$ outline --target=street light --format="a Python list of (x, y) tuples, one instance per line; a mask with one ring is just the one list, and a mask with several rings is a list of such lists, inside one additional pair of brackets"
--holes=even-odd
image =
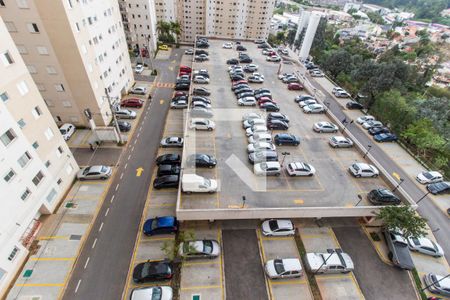
[(431, 193), (430, 191), (426, 191), (428, 192), (422, 196), (417, 202), (416, 200), (416, 204), (419, 204), (425, 197)]
[(284, 152), (280, 153), (283, 155), (282, 161), (280, 165), (283, 166), (284, 161), (286, 156), (291, 154), (289, 153), (291, 152)]
[(245, 207), (246, 197), (247, 196), (242, 196), (242, 207), (240, 208), (244, 208)]
[(363, 156), (364, 159), (370, 151), (372, 147), (372, 145), (368, 145), (367, 148), (368, 148)]
[(327, 252), (331, 254), (323, 261), (323, 262), (319, 267), (313, 274), (317, 274), (322, 267), (323, 267), (336, 251), (337, 250), (331, 249), (327, 249)]
[(359, 194), (356, 196), (360, 199), (359, 200), (355, 205), (355, 207), (359, 205), (359, 204), (363, 199), (362, 195), (360, 194)]
[(348, 125), (352, 124), (354, 121), (355, 120), (351, 120), (349, 123), (345, 118), (342, 122), (344, 126), (342, 130), (342, 134), (344, 132)]
[(402, 178), (399, 179), (400, 181), (397, 185), (392, 191), (393, 192), (395, 192), (398, 188), (404, 181), (404, 179)]

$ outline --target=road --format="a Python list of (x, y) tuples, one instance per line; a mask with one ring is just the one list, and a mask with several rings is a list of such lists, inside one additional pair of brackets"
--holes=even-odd
[[(360, 127), (354, 123), (348, 125), (347, 128), (362, 145), (372, 145), (370, 153), (385, 169), (388, 173), (393, 174), (395, 171), (401, 178), (405, 179), (401, 186), (410, 196), (410, 197), (416, 201), (422, 198), (425, 194), (410, 178), (410, 174), (405, 173), (383, 150), (366, 135)], [(425, 197), (419, 204), (418, 211), (420, 215), (428, 220), (428, 224), (433, 231), (438, 242), (444, 250), (447, 261), (450, 261), (450, 239), (448, 238), (450, 231), (450, 220), (438, 207), (434, 205), (432, 201), (429, 197)], [(334, 115), (340, 120), (342, 120), (346, 117), (342, 111), (341, 107), (335, 99), (320, 85), (309, 77), (312, 84), (316, 88), (321, 91), (326, 95), (326, 99), (330, 104), (329, 108)]]
[[(132, 256), (141, 219), (151, 179), (155, 158), (163, 130), (171, 96), (174, 90), (166, 88), (155, 89), (152, 102), (143, 107), (143, 115), (137, 126), (143, 127), (139, 134), (133, 136), (123, 154), (114, 179), (85, 243), (78, 257), (62, 299), (106, 299), (110, 300), (121, 299), (125, 284), (130, 263)], [(182, 49), (173, 49), (170, 59), (162, 61), (155, 61), (160, 72), (158, 82), (175, 82), (177, 68), (169, 71), (170, 62), (175, 60), (172, 66), (178, 65), (181, 59)], [(136, 170), (139, 166), (145, 169), (140, 177), (136, 177)], [(146, 119), (144, 120), (146, 110), (150, 111)], [(166, 100), (161, 103), (159, 99)]]
[(381, 261), (366, 235), (362, 231), (360, 227), (353, 226), (351, 227), (333, 227), (333, 230), (343, 250), (350, 255), (355, 265), (354, 273), (358, 279), (358, 283), (366, 300), (379, 300), (390, 299), (405, 300), (416, 299), (415, 291), (407, 272), (390, 266)]

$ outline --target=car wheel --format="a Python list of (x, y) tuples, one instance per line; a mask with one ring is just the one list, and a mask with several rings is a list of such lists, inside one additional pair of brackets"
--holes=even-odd
[(106, 178), (108, 177), (102, 177), (99, 179), (104, 180), (108, 179)]
[(278, 176), (276, 177), (280, 176), (280, 173), (276, 173), (275, 176)]
[(212, 128), (208, 128), (208, 131), (212, 131)]
[(358, 174), (354, 176), (357, 178), (360, 178), (361, 176), (362, 175)]
[(308, 174), (309, 177), (311, 177), (315, 174)]
[(371, 177), (375, 178), (378, 177), (378, 176), (379, 175), (375, 174)]
[(85, 181), (87, 179), (83, 178), (79, 178), (80, 181)]
[(323, 133), (323, 131), (321, 130), (319, 130), (319, 133)]

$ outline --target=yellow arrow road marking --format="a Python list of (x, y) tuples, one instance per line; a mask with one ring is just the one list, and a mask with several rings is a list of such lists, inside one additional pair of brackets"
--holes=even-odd
[(136, 169), (136, 176), (139, 177), (140, 177), (144, 170), (142, 167), (140, 167)]
[(160, 101), (161, 106), (164, 102), (164, 100), (162, 98)]
[(398, 180), (400, 180), (400, 175), (398, 173), (394, 172), (391, 174)]
[(293, 201), (295, 202), (293, 203), (298, 204), (304, 204), (304, 200), (300, 199), (298, 199)]
[(169, 66), (169, 70), (172, 71), (175, 69), (171, 66)]

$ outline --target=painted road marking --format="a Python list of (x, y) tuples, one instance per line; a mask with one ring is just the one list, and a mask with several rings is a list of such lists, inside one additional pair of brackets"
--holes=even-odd
[(136, 169), (136, 176), (139, 177), (141, 176), (144, 170), (142, 167), (140, 167)]
[(400, 180), (400, 175), (398, 173), (394, 172), (391, 174), (398, 180)]
[(109, 212), (109, 208), (108, 207), (105, 213), (105, 218), (107, 216)]
[(75, 258), (71, 258), (57, 257), (52, 258), (50, 257), (34, 257), (30, 258), (30, 261), (68, 261), (75, 260)]
[(164, 102), (164, 100), (162, 98), (160, 101), (161, 106)]
[(111, 198), (110, 202), (112, 203), (114, 200), (115, 196), (114, 194)]
[(100, 232), (101, 231), (104, 224), (103, 221), (100, 226), (98, 231)]
[(81, 279), (79, 279), (79, 280), (76, 287), (75, 292), (76, 294), (81, 283)]
[(127, 168), (128, 164), (127, 162), (124, 168), (125, 170)]
[(123, 173), (122, 171), (120, 178), (121, 179), (122, 179), (124, 174)]
[(84, 266), (84, 269), (86, 269), (88, 264), (90, 260), (90, 257), (88, 257)]
[(118, 183), (115, 188), (115, 191), (117, 191), (119, 187), (119, 183)]
[(295, 202), (293, 203), (298, 204), (304, 204), (304, 200), (300, 199), (297, 199), (293, 201)]
[(93, 243), (92, 248), (92, 249), (95, 248), (96, 242), (97, 242), (97, 238), (96, 238)]
[(67, 239), (70, 237), (68, 236), (43, 236), (36, 239), (39, 240), (44, 240), (59, 239)]
[(219, 285), (210, 285), (208, 286), (194, 286), (181, 288), (181, 290), (188, 290), (203, 289), (220, 288), (222, 287)]
[(131, 153), (128, 157), (128, 161), (131, 157)]
[(64, 283), (31, 283), (28, 283), (24, 284), (16, 284), (16, 286), (23, 287), (60, 287), (64, 286)]

